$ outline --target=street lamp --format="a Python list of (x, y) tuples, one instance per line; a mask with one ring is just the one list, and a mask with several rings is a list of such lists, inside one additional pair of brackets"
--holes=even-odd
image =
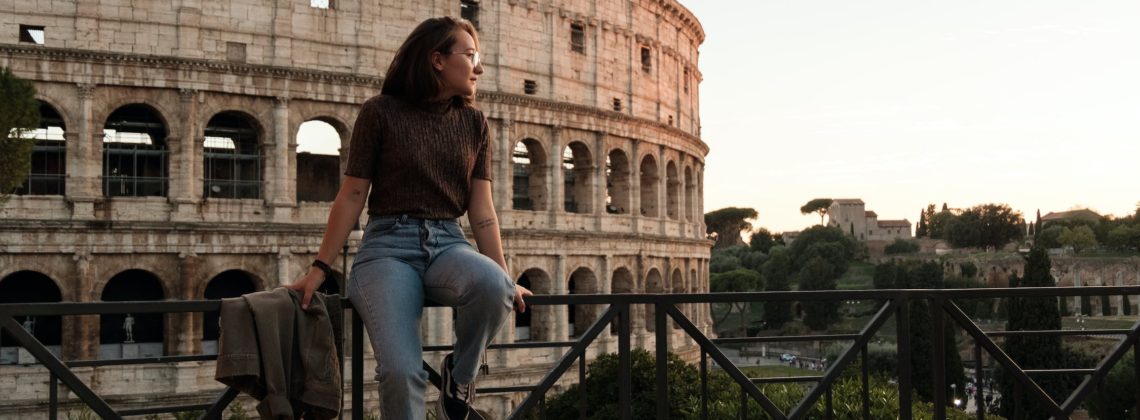
[(950, 385), (951, 387), (953, 397), (953, 401), (952, 401), (955, 408), (957, 408), (961, 406), (962, 400), (957, 396), (956, 387), (956, 383), (953, 383)]

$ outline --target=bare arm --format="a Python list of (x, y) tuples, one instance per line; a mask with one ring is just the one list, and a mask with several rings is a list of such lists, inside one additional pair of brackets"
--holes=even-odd
[[(495, 209), (493, 204), (491, 182), (483, 179), (473, 179), (468, 206), (468, 219), (480, 252), (490, 258), (501, 266), (505, 272), (509, 273), (502, 248), (501, 234)], [(516, 285), (515, 303), (519, 312), (525, 312), (525, 303), (523, 298), (532, 294), (529, 290), (521, 286)]]
[[(335, 260), (339, 248), (343, 246), (350, 232), (357, 221), (366, 203), (371, 181), (367, 179), (345, 176), (331, 208), (324, 235), (317, 255), (317, 259), (330, 265)], [(298, 291), (303, 293), (302, 307), (306, 309), (313, 293), (325, 279), (322, 270), (311, 266), (307, 273), (299, 280), (285, 287)]]

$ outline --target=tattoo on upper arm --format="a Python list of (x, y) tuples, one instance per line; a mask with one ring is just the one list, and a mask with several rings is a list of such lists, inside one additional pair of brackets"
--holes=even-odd
[(496, 221), (494, 218), (489, 218), (477, 222), (475, 223), (476, 227), (481, 229), (483, 228), (490, 227), (495, 225)]

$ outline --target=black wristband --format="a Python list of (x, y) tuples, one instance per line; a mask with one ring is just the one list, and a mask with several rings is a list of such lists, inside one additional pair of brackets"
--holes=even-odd
[(322, 271), (326, 279), (333, 277), (333, 269), (326, 263), (318, 259), (316, 259), (311, 265), (312, 267), (316, 267)]

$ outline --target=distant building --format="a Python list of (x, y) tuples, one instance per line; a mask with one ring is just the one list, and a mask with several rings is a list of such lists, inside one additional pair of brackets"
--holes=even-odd
[(892, 241), (896, 239), (912, 239), (911, 222), (905, 219), (897, 220), (878, 220), (878, 215), (873, 211), (865, 210), (865, 203), (860, 199), (835, 199), (828, 211), (828, 226), (838, 227), (861, 241)]
[(1081, 221), (1096, 222), (1100, 220), (1102, 216), (1098, 213), (1089, 209), (1077, 209), (1061, 212), (1050, 212), (1040, 218), (1043, 225), (1049, 222), (1068, 221)]

